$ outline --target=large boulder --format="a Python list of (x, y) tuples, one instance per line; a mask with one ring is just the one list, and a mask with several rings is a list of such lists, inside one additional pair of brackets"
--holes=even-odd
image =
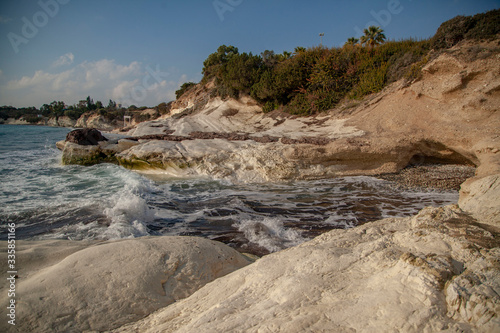
[[(93, 243), (82, 249), (82, 242), (59, 241), (55, 243), (45, 242), (16, 242), (16, 259), (23, 265), (16, 283), (16, 326), (7, 325), (7, 319), (0, 321), (0, 332), (78, 332), (107, 330), (141, 319), (156, 310), (187, 297), (207, 283), (246, 265), (250, 262), (235, 250), (221, 243), (201, 238), (191, 237), (169, 237), (147, 237), (138, 239)], [(0, 303), (4, 310), (9, 302), (4, 283), (1, 288)], [(7, 253), (7, 245), (3, 244), (1, 248)]]
[(98, 141), (107, 141), (108, 139), (103, 136), (100, 131), (93, 128), (84, 128), (82, 129), (77, 129), (72, 131), (67, 134), (66, 139), (67, 142), (71, 142), (80, 145), (98, 145)]
[(469, 213), (474, 217), (482, 222), (487, 223), (500, 228), (500, 174), (483, 177), (471, 178), (461, 185), (459, 205), (463, 210)]

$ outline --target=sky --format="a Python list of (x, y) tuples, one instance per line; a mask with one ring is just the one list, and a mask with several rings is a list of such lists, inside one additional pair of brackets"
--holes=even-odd
[(349, 37), (360, 37), (364, 28), (370, 25), (381, 26), (388, 39), (427, 38), (433, 36), (441, 23), (458, 15), (471, 15), (500, 8), (500, 0), (249, 0), (25, 0), (0, 0), (0, 104), (18, 107), (42, 106), (56, 100), (71, 105), (90, 96), (107, 106), (109, 98), (125, 106), (155, 106), (175, 99), (175, 92), (183, 82), (199, 82), (204, 60), (221, 45), (234, 45), (242, 52), (258, 54), (266, 50), (293, 52), (296, 46), (310, 47), (322, 44), (328, 47), (341, 47)]

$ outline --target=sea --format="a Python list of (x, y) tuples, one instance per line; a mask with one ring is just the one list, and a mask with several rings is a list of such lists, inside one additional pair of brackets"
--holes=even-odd
[(0, 240), (7, 240), (9, 222), (16, 225), (16, 239), (36, 240), (57, 239), (82, 240), (105, 240), (166, 235), (186, 235), (203, 237), (225, 243), (241, 252), (263, 255), (300, 244), (332, 229), (354, 228), (359, 225), (384, 218), (412, 216), (425, 206), (440, 206), (458, 202), (458, 192), (438, 190), (404, 190), (389, 181), (363, 176), (304, 181), (257, 183), (233, 183), (224, 179), (198, 178), (178, 178), (144, 175), (113, 164), (100, 164), (92, 166), (62, 165), (60, 152), (54, 144), (63, 139), (71, 129), (39, 126), (0, 125)]

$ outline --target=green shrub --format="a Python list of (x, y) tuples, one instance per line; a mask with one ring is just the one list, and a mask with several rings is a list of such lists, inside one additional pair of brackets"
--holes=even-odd
[(133, 119), (137, 122), (142, 122), (150, 120), (151, 116), (151, 115), (147, 113), (145, 114), (135, 114), (133, 115)]
[(176, 99), (178, 99), (187, 91), (194, 86), (196, 86), (196, 83), (192, 82), (185, 82), (187, 83), (183, 83), (177, 91), (175, 91)]
[(279, 108), (279, 104), (275, 101), (267, 101), (262, 108), (263, 112), (266, 113), (270, 112)]
[(204, 75), (204, 80), (206, 80), (219, 76), (219, 72), (222, 66), (234, 55), (239, 54), (238, 48), (231, 46), (221, 45), (215, 53), (210, 54), (203, 64), (202, 74)]
[(33, 124), (38, 123), (41, 119), (36, 115), (33, 114), (23, 115), (23, 119), (29, 123)]
[(385, 63), (380, 66), (368, 70), (360, 76), (359, 82), (350, 93), (350, 97), (358, 99), (369, 94), (378, 92), (384, 88), (386, 82), (388, 63)]
[(475, 20), (471, 17), (458, 16), (443, 23), (438, 29), (435, 35), (432, 39), (432, 44), (433, 48), (438, 49), (443, 49), (452, 47), (465, 38), (466, 33), (475, 25)]
[(244, 53), (240, 54), (236, 54), (229, 58), (227, 62), (221, 67), (219, 80), (221, 84), (227, 87), (230, 91), (237, 92), (250, 92), (250, 88), (256, 83), (257, 83), (260, 77), (263, 65), (262, 60), (259, 56), (254, 56), (251, 54)]
[(410, 69), (405, 73), (404, 78), (409, 82), (419, 79), (422, 75), (422, 69), (427, 63), (430, 57), (426, 56), (424, 57), (420, 61), (411, 65)]
[(64, 115), (74, 120), (76, 120), (80, 117), (82, 113), (80, 111), (76, 110), (73, 110), (69, 109), (64, 111)]
[(485, 13), (478, 14), (472, 17), (475, 22), (475, 26), (467, 32), (465, 36), (466, 39), (473, 39), (477, 40), (484, 39), (492, 39), (496, 37), (500, 32), (500, 9), (496, 9)]
[(167, 103), (163, 102), (159, 104), (155, 107), (155, 108), (160, 115), (164, 115), (170, 113), (171, 108), (172, 106), (172, 102)]
[(358, 47), (330, 48), (320, 47), (303, 49), (291, 56), (277, 56), (271, 51), (264, 52), (262, 57), (244, 53), (236, 53), (233, 48), (229, 55), (225, 45), (205, 61), (205, 72), (215, 79), (216, 88), (211, 92), (211, 96), (230, 97), (236, 98), (242, 93), (248, 93), (263, 105), (264, 112), (268, 112), (283, 106), (285, 111), (292, 114), (303, 115), (313, 114), (333, 108), (345, 97), (358, 98), (382, 90), (390, 78), (391, 82), (406, 76), (407, 72), (414, 70), (412, 65), (419, 62), (429, 49), (429, 41), (410, 40), (392, 41), (373, 48)]
[(298, 94), (293, 97), (293, 98), (284, 108), (285, 112), (295, 115), (308, 115), (312, 114), (311, 109), (311, 105), (307, 98), (305, 94)]
[(441, 24), (432, 40), (432, 47), (435, 49), (442, 49), (451, 48), (459, 42), (465, 39), (473, 39), (478, 40), (495, 38), (500, 32), (500, 9), (496, 9), (485, 13), (478, 14), (474, 16), (458, 16)]

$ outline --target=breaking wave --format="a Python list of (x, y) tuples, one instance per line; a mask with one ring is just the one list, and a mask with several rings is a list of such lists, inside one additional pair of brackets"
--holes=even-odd
[(273, 218), (267, 217), (260, 220), (246, 220), (233, 224), (239, 231), (243, 232), (248, 241), (256, 244), (264, 248), (270, 252), (274, 252), (293, 246), (300, 244), (308, 239), (304, 238), (298, 230), (289, 227), (285, 227), (284, 223), (278, 218)]

